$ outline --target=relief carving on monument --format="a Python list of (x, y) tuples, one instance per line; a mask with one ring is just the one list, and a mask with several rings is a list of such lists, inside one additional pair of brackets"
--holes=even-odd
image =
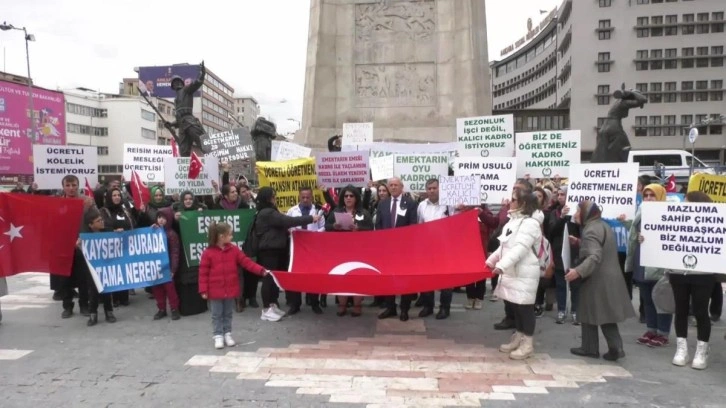
[(379, 40), (392, 41), (412, 40), (417, 41), (431, 39), (435, 30), (435, 2), (431, 0), (423, 1), (408, 1), (395, 3), (383, 2), (356, 5), (356, 20), (355, 24), (356, 40), (366, 42)]
[(436, 76), (434, 63), (413, 63), (409, 64), (377, 64), (355, 65), (355, 89), (358, 107), (394, 107), (417, 106), (434, 106), (436, 101)]

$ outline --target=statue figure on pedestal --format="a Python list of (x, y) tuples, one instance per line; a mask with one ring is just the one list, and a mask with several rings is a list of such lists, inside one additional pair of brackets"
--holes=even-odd
[(592, 163), (626, 162), (631, 146), (627, 135), (622, 125), (622, 118), (628, 117), (629, 110), (637, 107), (642, 108), (647, 102), (647, 97), (635, 90), (626, 90), (624, 83), (620, 89), (614, 92), (613, 96), (617, 101), (609, 111), (607, 118), (598, 132), (595, 149), (591, 159)]
[(178, 141), (179, 153), (180, 157), (190, 157), (192, 152), (192, 148), (195, 147), (203, 154), (208, 153), (208, 149), (205, 149), (202, 144), (201, 137), (205, 132), (199, 120), (193, 116), (193, 108), (194, 94), (202, 87), (206, 74), (206, 70), (203, 60), (200, 64), (200, 73), (198, 78), (186, 86), (183, 78), (177, 75), (173, 76), (171, 82), (171, 87), (176, 93), (175, 102), (175, 111), (176, 119), (174, 123), (165, 122), (164, 125), (170, 132), (175, 133), (173, 128), (179, 128)]
[(271, 161), (271, 142), (276, 136), (276, 126), (273, 122), (269, 121), (262, 117), (259, 117), (255, 122), (254, 126), (250, 133), (253, 140), (256, 158), (257, 161)]

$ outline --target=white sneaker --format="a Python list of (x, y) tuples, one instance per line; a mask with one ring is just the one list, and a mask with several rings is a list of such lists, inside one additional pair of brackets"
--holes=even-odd
[(265, 321), (276, 322), (280, 320), (281, 316), (275, 313), (272, 307), (271, 307), (267, 309), (263, 309), (261, 313), (261, 320)]
[(678, 366), (683, 367), (688, 363), (689, 359), (688, 346), (686, 338), (677, 338), (677, 348), (676, 353), (672, 361), (672, 364)]
[(482, 301), (478, 299), (475, 299), (474, 301), (473, 308), (476, 310), (481, 310), (482, 308)]
[(213, 337), (214, 341), (214, 345), (215, 349), (223, 349), (224, 347), (224, 340), (223, 336), (219, 335), (217, 335)]
[(236, 343), (232, 337), (231, 333), (225, 333), (224, 336), (224, 344), (228, 347), (233, 347), (237, 344)]
[(465, 306), (466, 309), (473, 309), (475, 302), (475, 300), (473, 299), (467, 299)]
[(692, 368), (695, 369), (702, 370), (707, 368), (709, 350), (709, 346), (707, 342), (699, 341), (698, 340), (696, 352), (693, 359), (692, 364)]
[(492, 294), (489, 300), (492, 302), (497, 302), (499, 299), (497, 295)]
[(286, 314), (286, 312), (285, 312), (278, 307), (278, 305), (273, 303), (273, 304), (270, 305), (270, 310), (271, 308), (273, 312), (281, 318), (285, 316)]

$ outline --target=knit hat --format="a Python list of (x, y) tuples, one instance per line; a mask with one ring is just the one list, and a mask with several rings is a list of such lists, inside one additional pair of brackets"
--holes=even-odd
[(656, 183), (652, 184), (648, 184), (643, 190), (643, 194), (645, 191), (649, 190), (655, 194), (656, 201), (660, 201), (661, 202), (666, 201), (666, 192), (665, 188), (661, 185)]

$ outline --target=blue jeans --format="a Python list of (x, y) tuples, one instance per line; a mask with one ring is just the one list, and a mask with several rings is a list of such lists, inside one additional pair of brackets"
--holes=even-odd
[(232, 328), (231, 325), (235, 306), (235, 302), (233, 298), (228, 299), (224, 299), (210, 300), (210, 305), (213, 327), (213, 336), (221, 336), (227, 333), (231, 333)]
[[(558, 309), (558, 312), (566, 312), (567, 308), (567, 286), (568, 284), (565, 279), (565, 271), (556, 267), (554, 273), (556, 288), (556, 297)], [(579, 291), (581, 283), (578, 279), (577, 281), (570, 282), (570, 298), (571, 303), (570, 308), (571, 313), (576, 313), (577, 311), (579, 300)]]
[(652, 291), (658, 281), (645, 281), (643, 282), (639, 282), (639, 287), (644, 303), (644, 308), (646, 321), (646, 325), (649, 331), (666, 336), (670, 333), (673, 314), (658, 314), (652, 296)]

